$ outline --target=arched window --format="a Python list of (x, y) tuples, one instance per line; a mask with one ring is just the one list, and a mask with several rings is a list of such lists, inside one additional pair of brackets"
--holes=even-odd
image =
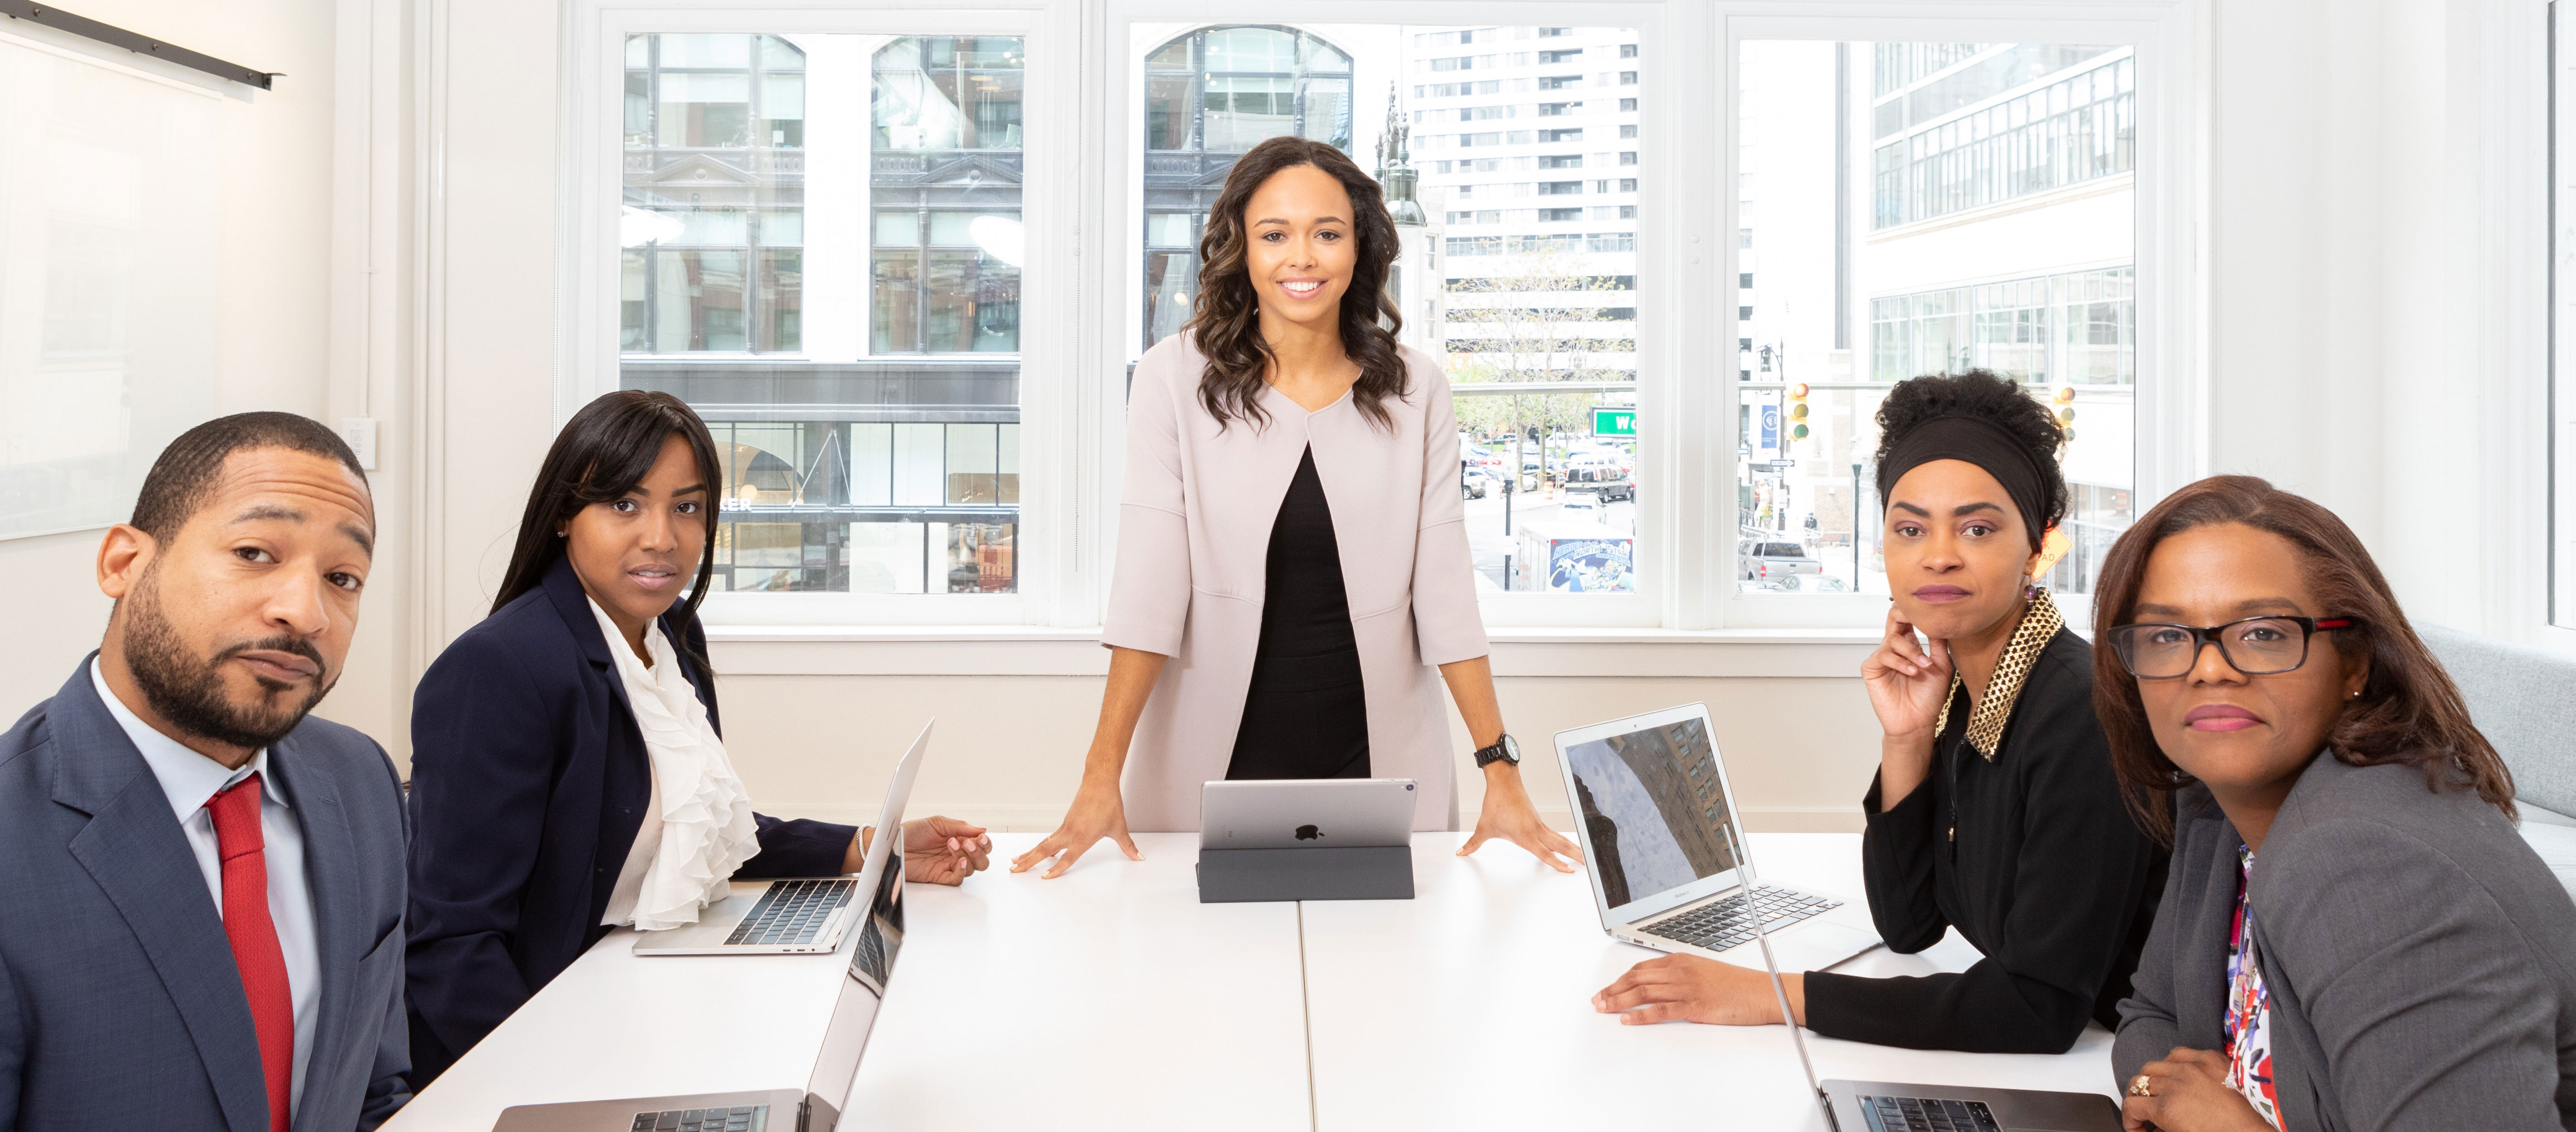
[(1292, 135), (1325, 141), (1347, 152), (1352, 144), (1352, 61), (1348, 54), (1308, 32), (1276, 26), (1225, 26), (1198, 29), (1173, 39), (1149, 53), (1146, 60), (1145, 275), (1145, 344), (1149, 346), (1186, 323), (1197, 264), (1195, 249), (1206, 214), (1236, 157), (1269, 137)]

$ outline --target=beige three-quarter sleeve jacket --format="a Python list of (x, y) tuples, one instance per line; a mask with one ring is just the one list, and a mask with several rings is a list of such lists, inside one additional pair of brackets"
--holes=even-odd
[(1204, 359), (1182, 335), (1149, 349), (1136, 368), (1129, 399), (1127, 449), (1115, 564), (1103, 643), (1171, 657), (1149, 699), (1132, 745), (1124, 781), (1126, 815), (1133, 831), (1197, 830), (1201, 785), (1226, 775), (1259, 642), (1270, 532), (1303, 453), (1310, 445), (1331, 513), (1363, 675), (1373, 776), (1418, 779), (1416, 830), (1455, 829), (1457, 817), (1450, 732), (1436, 665), (1487, 655), (1463, 519), (1456, 422), (1448, 379), (1431, 359), (1407, 348), (1408, 391), (1385, 402), (1393, 427), (1374, 426), (1349, 396), (1312, 414), (1273, 389), (1261, 393), (1267, 424), (1233, 420), (1223, 430), (1197, 399)]

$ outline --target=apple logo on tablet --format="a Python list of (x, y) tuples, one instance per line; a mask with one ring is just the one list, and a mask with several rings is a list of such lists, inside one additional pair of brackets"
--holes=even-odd
[(1308, 840), (1317, 839), (1322, 836), (1317, 826), (1311, 824), (1299, 826), (1295, 832), (1295, 838), (1299, 840)]

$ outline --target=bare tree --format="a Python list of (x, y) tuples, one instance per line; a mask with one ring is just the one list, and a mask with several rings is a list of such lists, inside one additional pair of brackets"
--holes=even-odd
[[(1495, 272), (1452, 280), (1451, 292), (1462, 297), (1449, 302), (1445, 320), (1453, 325), (1448, 371), (1459, 386), (1488, 382), (1530, 383), (1600, 381), (1618, 377), (1601, 363), (1604, 355), (1634, 353), (1633, 338), (1610, 338), (1590, 325), (1615, 321), (1594, 296), (1623, 289), (1616, 279), (1588, 272), (1584, 253), (1542, 246), (1500, 258)], [(1519, 476), (1519, 441), (1534, 427), (1542, 436), (1583, 427), (1600, 396), (1592, 392), (1479, 395), (1463, 388), (1457, 402), (1461, 423), (1487, 435), (1508, 428), (1515, 437), (1513, 476)], [(1540, 475), (1548, 474), (1548, 453), (1543, 442), (1540, 449)], [(1511, 237), (1516, 241), (1546, 240), (1550, 237)], [(1455, 334), (1461, 323), (1471, 336)]]

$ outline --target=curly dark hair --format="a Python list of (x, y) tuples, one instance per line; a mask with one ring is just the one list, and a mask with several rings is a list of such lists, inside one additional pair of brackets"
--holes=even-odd
[(1355, 404), (1377, 427), (1392, 427), (1392, 417), (1381, 402), (1408, 393), (1407, 369), (1398, 347), (1401, 314), (1387, 290), (1389, 269), (1399, 253), (1399, 238), (1379, 185), (1340, 150), (1325, 142), (1283, 135), (1259, 143), (1235, 162), (1211, 211), (1199, 249), (1201, 265), (1192, 318), (1185, 330), (1208, 364), (1198, 387), (1201, 403), (1221, 424), (1238, 417), (1261, 426), (1269, 417), (1257, 401), (1272, 354), (1260, 328), (1257, 294), (1245, 263), (1249, 239), (1245, 214), (1251, 196), (1273, 175), (1292, 166), (1312, 166), (1338, 180), (1350, 199), (1358, 262), (1339, 306), (1339, 329), (1344, 351), (1362, 372), (1352, 391)]
[(1882, 435), (1872, 462), (1882, 465), (1908, 432), (1929, 421), (1947, 417), (1974, 417), (1998, 425), (2027, 448), (2043, 475), (2040, 522), (2027, 532), (2035, 551), (2043, 542), (2046, 529), (2055, 526), (2069, 509), (2070, 493), (2058, 463), (2058, 454), (2066, 435), (2047, 409), (2012, 381), (1982, 368), (1962, 372), (1919, 376), (1896, 384), (1875, 415)]
[[(2337, 654), (2368, 654), (2371, 669), (2360, 695), (2343, 707), (2325, 743), (2332, 756), (2353, 767), (2403, 763), (2422, 769), (2428, 789), (2467, 788), (2511, 819), (2515, 816), (2513, 776), (2497, 751), (2476, 727), (2457, 686), (2405, 617), (2391, 586), (2359, 538), (2331, 510), (2253, 476), (2220, 475), (2198, 481), (2163, 499), (2117, 539), (2102, 566), (2095, 594), (2095, 639), (2133, 620), (2148, 563), (2163, 540), (2204, 525), (2238, 524), (2276, 535), (2288, 544), (2324, 613), (2358, 620), (2357, 630), (2325, 635)], [(2172, 839), (2171, 794), (2194, 782), (2160, 750), (2148, 722), (2136, 679), (2126, 672), (2113, 648), (2095, 649), (2093, 698), (2125, 800), (2144, 829), (2169, 845)]]

